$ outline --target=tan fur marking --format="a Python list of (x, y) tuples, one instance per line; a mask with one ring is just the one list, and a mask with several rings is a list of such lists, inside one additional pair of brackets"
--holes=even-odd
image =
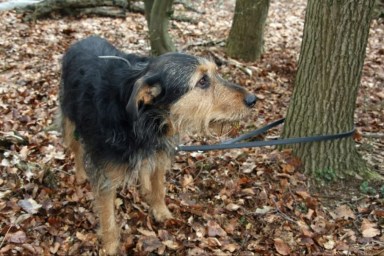
[[(211, 122), (235, 122), (242, 118), (250, 112), (249, 108), (244, 103), (244, 92), (235, 89), (222, 83), (223, 80), (219, 78), (216, 72), (216, 65), (208, 60), (203, 59), (202, 64), (198, 66), (195, 73), (191, 78), (190, 83), (195, 87), (195, 85), (201, 78), (205, 74), (209, 76), (211, 84), (208, 89), (194, 88), (186, 94), (171, 107), (171, 119), (176, 130), (180, 131), (209, 133), (208, 128)], [(206, 73), (201, 73), (202, 70), (207, 70)]]
[(99, 214), (100, 222), (100, 235), (102, 239), (103, 243), (103, 247), (107, 255), (113, 255), (117, 254), (119, 245), (120, 235), (120, 231), (116, 223), (114, 209), (114, 204), (116, 197), (116, 190), (112, 188), (101, 191), (95, 195), (95, 207)]
[(197, 67), (197, 72), (204, 73), (208, 72), (208, 68), (207, 65), (203, 64), (201, 64), (201, 65)]
[(165, 186), (164, 186), (166, 170), (171, 167), (171, 161), (167, 155), (162, 152), (156, 153), (155, 162), (148, 161), (144, 161), (142, 168), (139, 172), (141, 194), (152, 208), (152, 212), (156, 220), (160, 222), (173, 217), (172, 216), (165, 203)]
[(64, 118), (62, 122), (63, 122), (63, 132), (64, 142), (65, 146), (69, 148), (74, 155), (75, 166), (76, 174), (76, 181), (79, 185), (85, 182), (87, 178), (86, 172), (85, 172), (83, 159), (84, 155), (84, 150), (82, 144), (78, 141), (76, 140), (75, 135), (75, 127), (74, 123), (69, 120), (68, 118)]
[(203, 58), (199, 59), (201, 63), (197, 67), (195, 73), (191, 76), (190, 83), (190, 87), (193, 88), (194, 88), (197, 83), (203, 76), (205, 74), (209, 75), (211, 77), (215, 76), (217, 68), (216, 64)]
[[(124, 186), (134, 184), (137, 182), (138, 174), (138, 170), (130, 170), (125, 164), (117, 165), (113, 163), (107, 163), (105, 167), (104, 172), (110, 184), (109, 186), (113, 187), (115, 189), (121, 186)], [(98, 184), (99, 188), (103, 186), (103, 184)]]
[(155, 97), (159, 95), (161, 91), (160, 86), (155, 86), (157, 85), (152, 86), (144, 85), (143, 88), (141, 88), (136, 98), (136, 102), (138, 103), (141, 102), (145, 104), (150, 104)]

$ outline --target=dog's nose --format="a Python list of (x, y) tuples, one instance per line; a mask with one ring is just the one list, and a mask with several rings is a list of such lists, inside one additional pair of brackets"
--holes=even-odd
[(255, 105), (257, 98), (254, 94), (247, 94), (244, 100), (245, 104), (249, 107), (253, 107)]

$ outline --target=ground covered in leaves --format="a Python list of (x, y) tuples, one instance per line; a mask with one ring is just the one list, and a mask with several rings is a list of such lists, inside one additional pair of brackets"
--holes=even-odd
[[(271, 147), (202, 153), (182, 153), (178, 155), (167, 179), (167, 203), (175, 218), (164, 223), (156, 223), (148, 213), (148, 207), (141, 199), (135, 186), (119, 191), (115, 204), (118, 211), (117, 217), (121, 226), (121, 252), (130, 255), (384, 255), (384, 220), (383, 191), (376, 191), (367, 184), (361, 184), (361, 190), (368, 194), (352, 195), (343, 200), (309, 192), (307, 177), (299, 171), (300, 162), (288, 152), (278, 152)], [(94, 212), (89, 184), (75, 186), (72, 156), (62, 147), (60, 133), (52, 129), (55, 115), (60, 72), (60, 60), (65, 49), (73, 42), (92, 34), (100, 34), (125, 51), (146, 54), (150, 52), (145, 18), (140, 14), (129, 13), (125, 19), (90, 17), (57, 17), (24, 24), (21, 14), (10, 11), (0, 13), (0, 154), (0, 255), (98, 255), (101, 251), (97, 235), (98, 221)], [(190, 17), (194, 22), (171, 21), (171, 33), (178, 48), (189, 53), (211, 57), (221, 64), (219, 69), (225, 77), (242, 85), (257, 94), (260, 100), (251, 118), (241, 123), (236, 133), (243, 132), (284, 116), (289, 102), (300, 47), (306, 1), (272, 1), (265, 36), (265, 55), (256, 63), (244, 63), (227, 58), (223, 47), (229, 31), (234, 8), (234, 1), (192, 1), (201, 13), (186, 11), (182, 5), (176, 5), (176, 13)], [(357, 104), (356, 123), (358, 133), (355, 138), (362, 153), (374, 169), (383, 174), (384, 150), (384, 52), (383, 43), (384, 25), (382, 20), (375, 20), (372, 24), (362, 82)], [(267, 139), (276, 137), (280, 131), (275, 130), (266, 135)], [(333, 201), (332, 207), (324, 204), (322, 200)], [(205, 142), (215, 141), (201, 138)]]

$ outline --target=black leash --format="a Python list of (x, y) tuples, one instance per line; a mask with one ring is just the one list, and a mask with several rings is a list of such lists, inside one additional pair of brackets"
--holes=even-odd
[(233, 139), (225, 141), (219, 144), (209, 145), (188, 146), (180, 145), (175, 149), (178, 151), (199, 151), (220, 150), (227, 149), (246, 148), (279, 145), (314, 142), (339, 139), (348, 137), (353, 135), (355, 131), (355, 128), (347, 132), (335, 134), (327, 135), (323, 135), (304, 137), (282, 139), (278, 139), (269, 141), (256, 141), (237, 143), (237, 142), (254, 137), (265, 132), (274, 127), (284, 122), (286, 118), (282, 118), (267, 125), (261, 128)]

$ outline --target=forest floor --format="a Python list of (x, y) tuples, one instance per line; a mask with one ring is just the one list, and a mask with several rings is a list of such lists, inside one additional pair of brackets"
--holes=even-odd
[[(367, 194), (352, 194), (342, 199), (319, 193), (310, 193), (307, 176), (300, 171), (300, 162), (287, 151), (279, 152), (272, 147), (179, 154), (167, 176), (167, 203), (175, 218), (164, 223), (156, 223), (148, 213), (148, 206), (141, 199), (135, 186), (120, 190), (116, 199), (117, 217), (121, 227), (121, 252), (127, 255), (373, 255), (384, 255), (384, 191), (375, 190), (368, 184), (361, 184), (360, 189)], [(88, 183), (81, 186), (74, 185), (74, 164), (69, 152), (65, 151), (60, 133), (52, 130), (57, 104), (61, 56), (70, 44), (89, 35), (97, 34), (106, 38), (119, 48), (133, 53), (148, 54), (150, 50), (145, 19), (141, 14), (129, 13), (125, 19), (94, 17), (63, 17), (58, 15), (51, 18), (28, 23), (22, 22), (22, 15), (12, 11), (0, 12), (0, 154), (0, 255), (99, 255), (101, 250), (97, 234), (98, 220), (93, 208), (93, 197)], [(197, 22), (171, 21), (171, 33), (178, 48), (189, 53), (221, 60), (222, 64), (219, 68), (224, 77), (244, 86), (257, 95), (260, 99), (251, 118), (243, 121), (238, 132), (244, 132), (285, 116), (292, 90), (300, 48), (305, 12), (305, 1), (272, 1), (265, 33), (265, 52), (260, 61), (249, 63), (232, 60), (225, 55), (224, 42), (228, 35), (234, 10), (234, 1), (205, 0), (192, 2), (201, 13), (186, 11), (180, 4), (176, 5), (175, 15), (186, 15)], [(371, 27), (361, 86), (357, 100), (356, 119), (357, 135), (355, 139), (360, 151), (372, 168), (384, 175), (384, 48), (383, 44), (384, 20), (374, 20)], [(280, 129), (273, 129), (265, 138), (278, 136)], [(221, 138), (197, 138), (211, 143)], [(333, 202), (331, 207), (324, 200)]]

